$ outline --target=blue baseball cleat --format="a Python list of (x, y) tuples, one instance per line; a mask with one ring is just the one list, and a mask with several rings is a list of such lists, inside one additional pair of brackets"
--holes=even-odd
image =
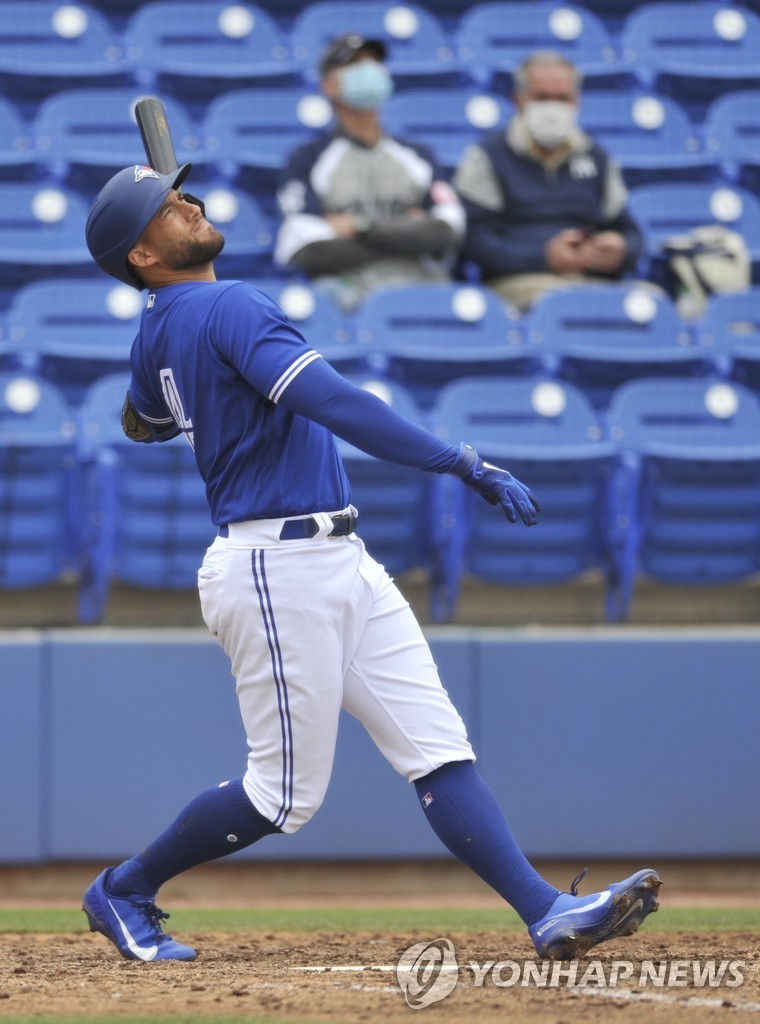
[(658, 909), (657, 896), (661, 881), (656, 872), (650, 869), (641, 870), (623, 881), (611, 884), (606, 890), (581, 897), (577, 895), (577, 886), (588, 869), (584, 869), (572, 884), (570, 893), (560, 893), (544, 917), (530, 926), (529, 932), (539, 956), (546, 959), (571, 960), (583, 955), (594, 946), (609, 939), (634, 934), (648, 915)]
[(108, 894), (105, 887), (113, 868), (109, 867), (103, 871), (87, 890), (84, 896), (82, 907), (89, 921), (91, 931), (101, 933), (113, 943), (125, 958), (143, 961), (168, 960), (194, 960), (197, 952), (192, 947), (173, 941), (172, 936), (163, 932), (161, 922), (170, 916), (159, 909), (152, 899), (145, 897), (119, 897)]

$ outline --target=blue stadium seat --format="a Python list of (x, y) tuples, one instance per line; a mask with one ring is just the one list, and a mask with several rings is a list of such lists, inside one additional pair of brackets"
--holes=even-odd
[(0, 74), (7, 76), (15, 98), (37, 98), (67, 86), (86, 84), (113, 85), (127, 80), (132, 69), (106, 16), (88, 4), (79, 3), (63, 4), (55, 0), (1, 0), (0, 5)]
[(430, 147), (441, 166), (449, 173), (456, 168), (466, 147), (477, 142), (487, 133), (505, 125), (513, 113), (513, 104), (503, 97), (469, 89), (451, 91), (429, 90), (406, 90), (389, 101), (383, 112), (383, 123), (389, 133)]
[(618, 161), (628, 185), (660, 182), (666, 174), (669, 181), (674, 177), (684, 178), (707, 177), (715, 174), (715, 157), (702, 143), (700, 136), (687, 113), (676, 101), (664, 96), (622, 91), (586, 92), (581, 99), (579, 117), (581, 126)]
[(56, 383), (72, 407), (80, 403), (88, 387), (99, 377), (129, 369), (129, 355), (132, 342), (137, 332), (144, 304), (144, 295), (126, 285), (105, 278), (101, 280), (56, 279), (31, 283), (17, 293), (8, 314), (8, 346), (14, 350), (20, 366)]
[[(669, 182), (658, 185), (643, 186), (630, 191), (629, 210), (643, 232), (645, 246), (645, 258), (655, 262), (663, 257), (663, 244), (669, 237), (687, 233), (700, 226), (716, 224), (738, 233), (744, 238), (753, 266), (753, 277), (757, 276), (760, 266), (760, 199), (746, 190), (737, 187), (704, 183), (684, 183)], [(655, 273), (650, 268), (646, 275)]]
[[(36, 152), (40, 160), (45, 161), (50, 172), (60, 180), (67, 179), (74, 185), (99, 189), (110, 175), (126, 166), (145, 161), (144, 150), (134, 112), (136, 102), (145, 94), (132, 87), (109, 90), (67, 90), (50, 97), (40, 106), (33, 125)], [(192, 162), (196, 179), (199, 167), (209, 160), (203, 149), (199, 131), (192, 123), (182, 104), (171, 98), (163, 98), (179, 163)]]
[(706, 113), (704, 128), (706, 146), (720, 165), (722, 172), (727, 179), (754, 191), (760, 191), (760, 88), (755, 90), (740, 90), (728, 93), (712, 102)]
[(87, 470), (88, 518), (86, 523), (88, 559), (80, 603), (80, 620), (87, 623), (101, 620), (108, 600), (110, 582), (116, 580), (147, 589), (194, 589), (203, 554), (215, 535), (201, 478), (191, 448), (183, 437), (151, 445), (134, 444), (123, 435), (120, 422), (121, 407), (129, 384), (129, 374), (114, 374), (95, 383), (89, 390), (79, 411), (80, 460)]
[(728, 87), (737, 87), (747, 81), (760, 80), (760, 67), (757, 56), (760, 45), (760, 17), (748, 9), (718, 2), (684, 2), (645, 3), (629, 14), (620, 33), (623, 56), (635, 66), (637, 76), (646, 88), (655, 88), (699, 105)]
[(484, 459), (506, 468), (532, 489), (543, 510), (536, 530), (506, 523), (503, 514), (452, 477), (437, 477), (434, 494), (434, 540), (443, 561), (441, 585), (434, 590), (434, 617), (439, 620), (453, 617), (461, 578), (465, 572), (491, 582), (515, 585), (537, 585), (566, 581), (593, 570), (608, 575), (609, 567), (606, 546), (606, 491), (616, 455), (615, 445), (602, 439), (601, 426), (594, 411), (582, 394), (570, 385), (546, 379), (494, 378), (487, 380), (462, 380), (444, 388), (431, 414), (436, 433), (453, 444), (466, 439)]
[(36, 170), (36, 159), (33, 149), (31, 133), (18, 110), (10, 100), (0, 97), (0, 180), (16, 180), (32, 177)]
[(711, 354), (716, 365), (721, 372), (747, 387), (760, 397), (760, 286), (742, 291), (713, 296), (710, 300), (705, 313), (696, 328), (701, 345)]
[(332, 120), (332, 106), (324, 96), (301, 86), (281, 89), (267, 89), (265, 93), (255, 90), (239, 90), (223, 94), (208, 105), (203, 125), (204, 145), (222, 175), (231, 181), (246, 185), (261, 198), (268, 194), (273, 204), (280, 169), (285, 166), (292, 149), (325, 130)]
[(497, 2), (478, 4), (470, 8), (460, 21), (457, 37), (457, 52), (467, 74), (481, 86), (503, 88), (515, 69), (532, 51), (551, 50), (562, 54), (578, 66), (590, 82), (597, 80), (600, 84), (609, 78), (610, 84), (629, 75), (629, 65), (620, 58), (605, 25), (591, 10), (556, 0), (541, 0), (529, 3), (519, 2)]
[(387, 67), (397, 81), (419, 85), (426, 79), (433, 81), (449, 78), (457, 73), (459, 67), (451, 43), (435, 15), (414, 3), (399, 4), (393, 0), (365, 0), (360, 4), (347, 0), (328, 0), (306, 5), (295, 19), (290, 35), (293, 54), (301, 67), (303, 78), (313, 84), (319, 79), (318, 66), (323, 53), (334, 38), (345, 33), (355, 31), (367, 37), (382, 39), (388, 47)]
[(78, 194), (67, 188), (42, 186), (31, 183), (0, 183), (0, 280), (5, 287), (17, 286), (39, 277), (83, 272), (92, 273), (94, 266), (85, 242), (85, 226), (89, 206)]
[(615, 585), (608, 594), (608, 618), (613, 621), (626, 618), (637, 578), (642, 574), (667, 583), (702, 585), (722, 584), (742, 580), (760, 570), (760, 402), (740, 385), (709, 381), (637, 381), (626, 384), (615, 394), (608, 416), (610, 437), (623, 451), (612, 490), (610, 517), (615, 565)]
[[(430, 479), (418, 470), (378, 460), (338, 438), (338, 446), (346, 468), (351, 488), (351, 501), (359, 512), (358, 532), (371, 554), (392, 574), (420, 567), (430, 567), (433, 555), (429, 543), (428, 498)], [(406, 418), (418, 424), (422, 423), (422, 414), (411, 396), (402, 386), (365, 375), (352, 378), (353, 382), (375, 394)]]
[(2, 373), (0, 377), (0, 587), (8, 589), (40, 586), (75, 574), (78, 570), (78, 525), (80, 517), (77, 497), (75, 424), (71, 410), (54, 384), (24, 374)]
[(414, 285), (379, 289), (367, 298), (355, 314), (355, 329), (359, 343), (367, 348), (369, 360), (375, 370), (409, 388), (418, 403), (425, 409), (430, 407), (441, 387), (455, 379), (467, 376), (527, 374), (539, 366), (537, 353), (524, 343), (519, 320), (495, 294), (482, 287), (443, 283)]
[(623, 382), (637, 377), (705, 375), (713, 370), (708, 353), (701, 351), (686, 324), (682, 321), (671, 300), (664, 294), (634, 283), (579, 286), (544, 294), (526, 316), (525, 330), (528, 340), (542, 351), (546, 369), (580, 388), (598, 410), (605, 408), (613, 391)]
[(205, 100), (232, 86), (263, 84), (268, 86), (278, 79), (284, 80), (298, 74), (298, 67), (291, 57), (286, 38), (271, 15), (257, 6), (220, 0), (195, 0), (190, 9), (182, 0), (155, 0), (136, 9), (124, 31), (127, 53), (137, 66), (136, 78), (141, 85), (155, 88), (162, 85), (178, 95)]
[(218, 278), (246, 278), (259, 275), (264, 276), (270, 273), (276, 227), (275, 223), (261, 207), (258, 201), (241, 189), (231, 186), (224, 181), (200, 182), (191, 192), (205, 202), (207, 219), (224, 235), (226, 241), (223, 253), (214, 261)]
[(351, 324), (346, 316), (325, 292), (307, 282), (263, 278), (248, 281), (279, 304), (293, 324), (303, 335), (308, 344), (317, 350), (341, 374), (357, 374), (367, 370), (366, 352), (357, 341)]

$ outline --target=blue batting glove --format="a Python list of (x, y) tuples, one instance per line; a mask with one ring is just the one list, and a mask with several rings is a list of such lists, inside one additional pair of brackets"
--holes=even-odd
[(507, 471), (483, 461), (474, 449), (468, 445), (461, 443), (457, 457), (449, 472), (458, 477), (468, 486), (483, 496), (490, 504), (501, 506), (507, 519), (513, 523), (517, 522), (517, 513), (527, 527), (537, 524), (540, 506), (529, 489)]

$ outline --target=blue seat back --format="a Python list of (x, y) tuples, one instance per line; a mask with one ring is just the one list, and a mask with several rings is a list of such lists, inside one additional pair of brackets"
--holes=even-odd
[(658, 254), (664, 241), (672, 236), (687, 233), (700, 226), (718, 224), (743, 236), (753, 260), (760, 258), (760, 200), (745, 189), (723, 185), (684, 182), (645, 186), (630, 191), (629, 210), (643, 232), (646, 248), (651, 255)]
[(668, 97), (638, 92), (613, 91), (595, 92), (591, 91), (582, 96), (579, 114), (581, 126), (617, 160), (629, 180), (661, 180), (663, 171), (683, 172), (709, 167), (714, 163), (714, 155), (703, 146), (699, 135), (688, 114), (680, 104)]
[(53, 384), (27, 375), (6, 372), (0, 374), (0, 586), (7, 588), (32, 587), (60, 579), (64, 573), (76, 571), (78, 546), (78, 512), (76, 482), (76, 451), (75, 424), (72, 413), (62, 395)]
[(712, 371), (710, 355), (702, 350), (666, 295), (635, 284), (610, 284), (589, 287), (583, 286), (548, 293), (539, 300), (527, 316), (525, 328), (528, 339), (541, 348), (547, 369), (581, 388), (598, 410), (606, 407), (614, 390), (625, 381), (636, 377), (701, 375)]
[(689, 348), (691, 344), (690, 332), (667, 295), (637, 284), (607, 284), (596, 286), (582, 286), (548, 293), (541, 297), (527, 316), (526, 330), (533, 341), (551, 352), (578, 353), (588, 351), (592, 358), (608, 350), (621, 352), (622, 356), (637, 349)]
[(287, 40), (271, 14), (253, 5), (241, 3), (230, 4), (206, 0), (195, 0), (191, 12), (181, 0), (155, 0), (137, 9), (128, 22), (125, 32), (127, 54), (139, 67), (138, 77), (148, 81), (162, 75), (178, 84), (184, 83), (211, 94), (216, 90), (213, 83), (237, 83), (249, 80), (265, 80), (293, 74), (296, 69), (291, 59)]
[(332, 120), (332, 107), (324, 96), (301, 87), (267, 89), (265, 93), (252, 89), (238, 90), (221, 95), (210, 103), (204, 121), (204, 141), (207, 150), (221, 168), (229, 165), (231, 175), (236, 174), (239, 167), (263, 168), (277, 170), (284, 166), (292, 149), (324, 130)]
[(85, 242), (85, 225), (89, 206), (83, 198), (69, 189), (36, 185), (32, 183), (0, 183), (0, 234), (2, 241), (0, 248), (0, 265), (6, 280), (18, 280), (47, 272), (61, 274), (76, 268), (90, 268), (94, 266)]
[(390, 72), (397, 79), (422, 80), (426, 78), (436, 79), (452, 75), (458, 68), (451, 43), (441, 24), (432, 12), (415, 3), (398, 4), (390, 0), (365, 0), (360, 4), (347, 0), (328, 0), (307, 5), (295, 18), (291, 32), (292, 51), (306, 81), (317, 82), (319, 75), (318, 66), (323, 54), (334, 38), (348, 32), (356, 32), (366, 37), (384, 40), (388, 50), (387, 64)]
[(243, 189), (233, 186), (222, 180), (202, 182), (191, 191), (205, 203), (207, 219), (225, 236), (224, 250), (215, 261), (218, 278), (243, 277), (266, 273), (270, 269), (275, 233), (275, 223), (262, 208), (258, 201)]
[(384, 109), (384, 123), (389, 133), (430, 147), (441, 166), (449, 171), (456, 168), (467, 145), (479, 142), (484, 134), (506, 125), (513, 111), (513, 105), (505, 97), (471, 89), (451, 92), (418, 89), (406, 91), (395, 96)]
[[(142, 143), (135, 116), (135, 104), (145, 94), (133, 87), (106, 90), (100, 89), (65, 90), (50, 97), (41, 104), (34, 121), (35, 151), (59, 175), (68, 174), (71, 166), (90, 171), (86, 179), (101, 188), (110, 174), (145, 159)], [(206, 160), (199, 131), (180, 102), (170, 97), (161, 97), (164, 103), (179, 164), (191, 162), (195, 165)]]
[(697, 331), (701, 345), (718, 356), (739, 357), (760, 362), (760, 286), (742, 291), (712, 296), (703, 317), (697, 326)]
[(617, 391), (608, 411), (610, 437), (623, 449), (641, 454), (686, 459), (696, 463), (713, 455), (730, 457), (733, 451), (744, 450), (754, 457), (760, 458), (760, 405), (755, 397), (742, 386), (714, 379), (695, 381), (659, 381), (653, 380), (629, 382)]
[(0, 96), (0, 169), (14, 169), (34, 163), (31, 134), (15, 105), (8, 99)]
[(499, 373), (524, 373), (537, 364), (537, 357), (523, 343), (519, 320), (494, 293), (482, 287), (443, 283), (414, 285), (378, 290), (367, 298), (355, 315), (356, 336), (376, 368), (412, 389), (416, 399), (427, 409), (442, 385), (458, 377)]
[(84, 3), (62, 4), (55, 0), (3, 0), (0, 4), (0, 72), (31, 79), (36, 77), (82, 79), (119, 74), (129, 70), (119, 41), (107, 18), (94, 7)]
[(64, 279), (40, 281), (30, 284), (17, 293), (8, 315), (8, 343), (16, 352), (20, 363), (58, 384), (69, 402), (75, 405), (80, 402), (87, 387), (100, 376), (129, 368), (129, 355), (144, 306), (144, 295), (126, 285), (104, 279), (95, 281)]
[(746, 389), (717, 380), (702, 382), (637, 381), (624, 385), (615, 396), (609, 412), (609, 432), (623, 452), (612, 491), (611, 522), (621, 524), (614, 547), (618, 585), (609, 618), (625, 618), (637, 578), (643, 574), (670, 583), (712, 585), (740, 580), (760, 570), (760, 402)]
[(559, 52), (577, 65), (586, 76), (614, 76), (624, 70), (608, 31), (601, 19), (589, 9), (550, 0), (540, 0), (528, 4), (517, 2), (495, 2), (478, 4), (470, 8), (460, 21), (457, 36), (457, 53), (471, 79), (483, 84), (493, 83), (494, 76), (509, 74), (533, 51), (548, 50)]
[(81, 616), (86, 621), (97, 621), (103, 614), (110, 581), (116, 579), (144, 588), (186, 589), (195, 587), (202, 557), (214, 534), (203, 484), (191, 448), (183, 437), (152, 445), (135, 444), (124, 436), (119, 417), (129, 381), (129, 374), (116, 374), (97, 381), (89, 390), (79, 411), (81, 459), (90, 464), (90, 539), (89, 592), (84, 596)]
[(621, 34), (621, 43), (624, 56), (636, 66), (637, 73), (649, 85), (661, 75), (723, 80), (757, 76), (757, 55), (760, 44), (760, 18), (753, 11), (716, 2), (671, 2), (667, 3), (645, 3), (630, 13), (626, 19)]
[(502, 512), (450, 477), (439, 481), (436, 523), (439, 544), (445, 553), (444, 585), (439, 592), (441, 618), (451, 617), (460, 578), (466, 571), (493, 582), (525, 585), (564, 581), (592, 569), (606, 569), (606, 489), (615, 455), (615, 445), (603, 440), (600, 422), (586, 398), (572, 386), (548, 379), (494, 379), (456, 381), (443, 390), (431, 414), (436, 433), (453, 444), (465, 440), (487, 461), (508, 469), (533, 491), (543, 508), (536, 530), (506, 523)]
[(720, 164), (723, 174), (730, 180), (757, 191), (760, 175), (760, 88), (731, 92), (714, 100), (709, 106), (705, 115), (704, 131), (706, 147)]

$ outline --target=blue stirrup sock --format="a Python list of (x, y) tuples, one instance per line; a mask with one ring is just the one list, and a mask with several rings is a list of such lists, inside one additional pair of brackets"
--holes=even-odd
[(153, 897), (164, 882), (196, 865), (221, 857), (251, 845), (264, 836), (282, 831), (258, 812), (245, 792), (242, 779), (235, 779), (205, 791), (190, 802), (171, 825), (139, 854), (115, 868), (108, 879), (107, 890), (114, 896), (136, 895)]
[(558, 895), (558, 890), (546, 882), (529, 863), (520, 849), (493, 795), (471, 761), (459, 761), (446, 764), (415, 782), (416, 790), (429, 823), (441, 841), (449, 850), (503, 897), (517, 912), (527, 925), (533, 924), (545, 914)]

